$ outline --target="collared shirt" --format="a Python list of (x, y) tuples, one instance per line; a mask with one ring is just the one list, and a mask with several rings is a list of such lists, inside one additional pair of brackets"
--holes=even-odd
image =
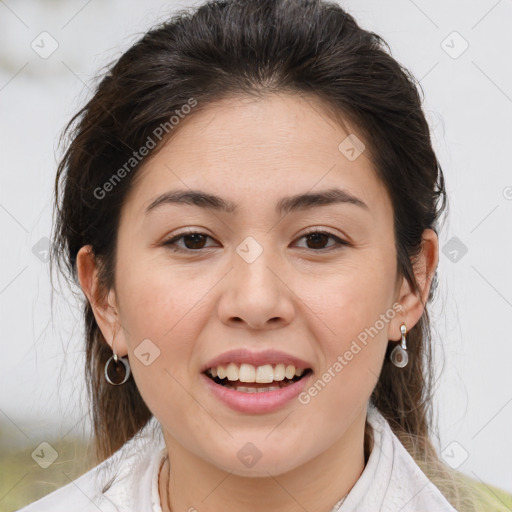
[[(18, 511), (27, 512), (162, 512), (159, 495), (158, 478), (160, 467), (166, 455), (166, 449), (161, 427), (156, 418), (152, 417), (145, 427), (110, 457), (72, 482)], [(332, 512), (457, 512), (421, 470), (393, 432), (388, 422), (373, 405), (369, 402), (367, 418), (373, 429), (374, 444), (367, 463), (362, 473), (346, 497), (340, 499), (333, 507)], [(110, 487), (103, 493), (103, 489), (111, 482)]]

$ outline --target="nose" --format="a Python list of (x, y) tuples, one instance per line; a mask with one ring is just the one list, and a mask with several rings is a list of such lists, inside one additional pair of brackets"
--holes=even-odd
[(285, 274), (276, 257), (270, 250), (264, 250), (255, 260), (245, 259), (235, 251), (233, 255), (233, 267), (224, 281), (222, 292), (218, 305), (218, 314), (221, 321), (232, 327), (242, 327), (254, 329), (280, 328), (291, 322), (295, 313), (294, 300), (294, 293), (286, 279)]

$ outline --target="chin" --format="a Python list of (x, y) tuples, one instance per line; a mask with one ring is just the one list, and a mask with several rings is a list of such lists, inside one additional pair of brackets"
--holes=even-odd
[[(271, 458), (265, 458), (264, 455), (252, 465), (248, 462), (245, 468), (244, 463), (238, 459), (226, 461), (226, 464), (220, 465), (218, 461), (214, 464), (220, 469), (240, 477), (261, 478), (267, 478), (271, 476), (277, 476), (296, 469), (302, 462), (292, 460), (287, 456), (283, 454), (281, 455), (274, 452)], [(287, 463), (283, 464), (284, 459)]]

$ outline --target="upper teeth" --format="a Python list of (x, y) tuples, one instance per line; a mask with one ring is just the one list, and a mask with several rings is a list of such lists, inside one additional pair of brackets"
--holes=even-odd
[(301, 376), (305, 370), (301, 368), (297, 368), (293, 365), (285, 365), (281, 363), (274, 366), (268, 364), (256, 367), (250, 364), (244, 363), (240, 365), (234, 363), (230, 363), (226, 366), (220, 365), (211, 368), (207, 370), (210, 375), (222, 379), (226, 377), (231, 381), (251, 382), (262, 383), (269, 383), (275, 381), (282, 381), (285, 377), (291, 379), (295, 376)]

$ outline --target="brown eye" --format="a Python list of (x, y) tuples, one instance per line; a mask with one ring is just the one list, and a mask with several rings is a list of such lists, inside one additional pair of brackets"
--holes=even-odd
[[(195, 251), (206, 248), (209, 248), (209, 246), (205, 247), (205, 243), (207, 239), (212, 238), (203, 233), (195, 232), (190, 232), (179, 235), (169, 240), (164, 242), (163, 245), (168, 246), (173, 250), (180, 251)], [(183, 246), (178, 245), (177, 242), (183, 240)]]
[[(319, 251), (326, 250), (330, 250), (338, 247), (342, 245), (350, 245), (349, 243), (328, 232), (314, 231), (302, 236), (301, 239), (307, 239), (306, 246), (305, 248), (314, 250)], [(331, 239), (335, 241), (335, 243), (329, 246), (324, 245)]]
[(196, 233), (198, 234), (192, 234), (184, 235), (183, 238), (186, 248), (191, 249), (199, 249), (203, 248), (205, 241), (207, 237), (205, 235)]
[(306, 236), (306, 237), (311, 244), (313, 245), (308, 248), (319, 249), (325, 248), (324, 246), (328, 241), (331, 237), (324, 233), (313, 233)]
[[(204, 245), (208, 239), (213, 239), (204, 233), (196, 232), (191, 232), (179, 235), (163, 243), (163, 245), (167, 246), (172, 250), (186, 252), (196, 252), (202, 249), (207, 249), (213, 247)], [(349, 247), (349, 243), (328, 232), (314, 231), (302, 236), (300, 239), (306, 239), (306, 249), (310, 249), (317, 252), (332, 250), (344, 245)], [(334, 240), (334, 244), (326, 245), (330, 239)], [(177, 243), (182, 241), (183, 246)]]

